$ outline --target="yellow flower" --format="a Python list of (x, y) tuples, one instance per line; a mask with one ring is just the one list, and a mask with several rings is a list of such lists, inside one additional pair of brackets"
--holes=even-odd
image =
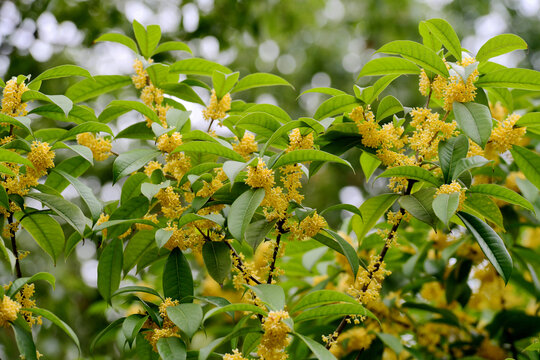
[(21, 103), (21, 99), (24, 92), (28, 90), (28, 89), (24, 83), (17, 84), (17, 80), (14, 78), (7, 82), (5, 87), (3, 91), (2, 106), (2, 113), (14, 117), (27, 115), (26, 103)]
[(35, 171), (37, 175), (42, 175), (46, 173), (47, 169), (54, 167), (54, 163), (53, 160), (56, 154), (51, 149), (48, 143), (44, 142), (34, 141), (31, 146), (31, 150), (27, 156), (28, 160), (32, 162)]
[(163, 173), (172, 175), (177, 181), (180, 181), (188, 170), (190, 169), (191, 165), (191, 159), (183, 153), (178, 152), (166, 156), (165, 161), (166, 159), (166, 163), (163, 169)]
[(140, 97), (144, 104), (145, 104), (150, 107), (152, 107), (154, 103), (157, 105), (161, 105), (163, 101), (164, 97), (163, 96), (163, 91), (152, 84), (145, 86), (142, 91)]
[(87, 132), (76, 135), (77, 140), (78, 144), (88, 147), (92, 152), (93, 156), (96, 161), (102, 161), (107, 159), (111, 154), (112, 145), (111, 140), (98, 136), (97, 137), (91, 133)]
[(376, 123), (374, 114), (369, 110), (369, 106), (364, 110), (363, 106), (357, 106), (348, 116), (357, 124), (359, 134), (362, 135), (362, 145), (369, 147), (376, 148), (380, 146), (384, 140), (382, 136), (379, 132), (379, 125)]
[[(96, 223), (96, 225), (99, 225), (104, 223), (108, 221), (110, 217), (110, 215), (103, 213), (101, 213), (99, 218), (98, 219)], [(103, 237), (106, 238), (107, 236), (107, 229), (103, 229), (102, 232)]]
[[(478, 70), (475, 69), (468, 77), (465, 82), (458, 74), (450, 77), (446, 86), (443, 91), (444, 109), (448, 111), (452, 110), (453, 104), (455, 102), (467, 102), (474, 101), (476, 94), (476, 88), (473, 83), (477, 80), (479, 74)], [(464, 67), (477, 61), (473, 58), (465, 58), (461, 64)]]
[(228, 354), (228, 353), (224, 355), (223, 360), (248, 360), (242, 356), (242, 354), (237, 350), (239, 349), (234, 349), (233, 352), (233, 354)]
[(143, 66), (143, 64), (140, 60), (136, 59), (135, 60), (133, 67), (136, 73), (136, 75), (132, 76), (132, 80), (134, 84), (137, 89), (141, 89), (147, 85), (148, 77), (147, 73)]
[(265, 360), (284, 360), (288, 358), (288, 354), (285, 352), (285, 348), (289, 345), (290, 341), (288, 334), (290, 328), (283, 320), (290, 317), (287, 311), (281, 310), (279, 311), (273, 311), (269, 312), (262, 325), (263, 330), (264, 332), (257, 350), (258, 355)]
[(151, 331), (146, 332), (146, 333), (145, 337), (152, 346), (154, 351), (157, 352), (157, 342), (162, 338), (176, 337), (180, 338), (180, 336), (177, 332), (179, 328), (165, 328), (161, 329), (154, 329)]
[(424, 69), (421, 69), (421, 72), (419, 78), (419, 89), (420, 93), (424, 96), (428, 96), (431, 84), (429, 79)]
[(156, 161), (150, 161), (144, 168), (144, 173), (149, 177), (151, 177), (152, 173), (156, 170), (161, 169), (162, 167), (160, 163)]
[(9, 327), (9, 322), (17, 319), (17, 315), (21, 308), (21, 305), (17, 302), (4, 295), (3, 299), (0, 302), (0, 327)]
[(275, 182), (274, 177), (274, 171), (267, 168), (265, 163), (262, 158), (259, 158), (257, 166), (255, 167), (250, 166), (248, 170), (247, 178), (245, 183), (253, 188), (264, 188), (268, 190), (273, 187)]
[(519, 120), (520, 116), (516, 114), (512, 114), (503, 121), (499, 121), (497, 126), (493, 130), (490, 138), (490, 142), (494, 148), (497, 152), (502, 153), (510, 149), (514, 144), (519, 144), (526, 132), (526, 127), (515, 127), (516, 122)]
[(178, 146), (183, 145), (182, 136), (179, 132), (175, 132), (171, 135), (163, 134), (157, 140), (157, 146), (160, 151), (171, 154)]
[(179, 218), (184, 210), (182, 207), (180, 200), (180, 195), (174, 192), (172, 186), (160, 190), (155, 196), (161, 203), (161, 210), (166, 218), (172, 219)]
[[(35, 307), (36, 303), (34, 302), (36, 301), (31, 299), (34, 293), (34, 284), (24, 284), (22, 289), (15, 295), (17, 301), (21, 306), (23, 308), (30, 308)], [(21, 311), (21, 313), (30, 326), (36, 324), (41, 325), (42, 321), (41, 316), (33, 317), (33, 313), (29, 311)]]
[(295, 238), (300, 241), (307, 240), (311, 238), (320, 232), (324, 228), (328, 226), (326, 220), (321, 216), (315, 212), (311, 215), (303, 219), (297, 226), (292, 228), (291, 231)]
[(208, 107), (203, 111), (203, 116), (205, 120), (221, 120), (225, 118), (226, 112), (230, 110), (231, 106), (231, 98), (229, 93), (224, 96), (219, 101), (217, 98), (216, 93), (214, 89), (212, 89), (210, 103)]
[(341, 358), (350, 353), (354, 351), (363, 350), (368, 349), (373, 341), (376, 337), (375, 333), (370, 332), (369, 329), (362, 327), (355, 327), (342, 333), (338, 336), (337, 340), (338, 341), (331, 346), (330, 351), (335, 357)]
[(458, 211), (460, 211), (466, 198), (465, 193), (465, 189), (461, 187), (461, 185), (455, 180), (450, 184), (444, 184), (442, 185), (438, 188), (434, 197), (438, 196), (440, 194), (448, 194), (459, 193), (459, 200)]
[(227, 179), (226, 175), (222, 168), (215, 168), (216, 176), (209, 182), (205, 181), (203, 187), (198, 191), (196, 195), (200, 197), (209, 197), (211, 196), (222, 187), (224, 183)]
[(163, 320), (163, 328), (173, 328), (177, 326), (169, 319), (166, 309), (169, 307), (175, 306), (179, 304), (179, 300), (174, 300), (174, 302), (171, 298), (167, 298), (162, 302), (159, 307), (159, 311), (160, 315)]
[(301, 135), (300, 129), (297, 128), (292, 130), (291, 134), (289, 136), (289, 145), (285, 152), (289, 152), (294, 150), (305, 149), (313, 149), (314, 145), (314, 140), (313, 133), (310, 133), (304, 136)]
[(241, 155), (246, 161), (250, 159), (249, 155), (258, 150), (257, 144), (255, 141), (255, 137), (253, 134), (246, 132), (243, 137), (239, 142), (237, 138), (236, 139), (238, 143), (232, 145), (234, 151)]
[(287, 191), (286, 197), (289, 202), (293, 201), (300, 204), (305, 197), (298, 191), (302, 188), (301, 180), (303, 173), (301, 166), (298, 164), (290, 164), (281, 168), (280, 170), (283, 175), (282, 179), (283, 185)]

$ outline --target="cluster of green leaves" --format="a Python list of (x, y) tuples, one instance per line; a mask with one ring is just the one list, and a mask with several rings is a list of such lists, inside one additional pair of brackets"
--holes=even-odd
[[(168, 95), (164, 101), (170, 108), (165, 129), (153, 109), (138, 101), (114, 100), (98, 115), (84, 103), (132, 84), (129, 76), (111, 75), (93, 76), (75, 65), (64, 65), (47, 70), (30, 82), (22, 100), (40, 103), (25, 117), (0, 116), (0, 121), (17, 126), (17, 139), (0, 151), (0, 161), (32, 165), (21, 153), (27, 153), (34, 138), (51, 143), (54, 149), (67, 149), (73, 155), (57, 164), (44, 181), (24, 197), (39, 201), (47, 210), (24, 207), (24, 198), (0, 192), (0, 204), (8, 209), (10, 199), (24, 208), (14, 216), (55, 263), (62, 254), (67, 257), (83, 239), (99, 244), (98, 290), (105, 302), (120, 307), (120, 302), (137, 303), (145, 312), (118, 318), (93, 339), (92, 351), (120, 328), (119, 339), (141, 359), (214, 359), (233, 348), (240, 348), (246, 356), (255, 349), (262, 335), (260, 320), (249, 315), (267, 316), (267, 310), (251, 304), (232, 303), (222, 297), (202, 295), (201, 285), (206, 272), (220, 284), (229, 283), (232, 265), (230, 248), (252, 255), (276, 225), (265, 220), (261, 206), (265, 190), (254, 190), (245, 184), (247, 167), (255, 165), (257, 158), (247, 161), (232, 149), (233, 137), (213, 137), (202, 131), (191, 129), (190, 114), (177, 99), (205, 105), (193, 87), (215, 91), (218, 98), (260, 86), (290, 85), (277, 75), (258, 73), (242, 76), (222, 65), (200, 58), (190, 58), (170, 64), (147, 61), (146, 69), (153, 84)], [(378, 236), (370, 233), (374, 227), (385, 228), (377, 221), (397, 203), (412, 215), (413, 233), (400, 230), (405, 242), (416, 250), (414, 256), (391, 249), (386, 259), (395, 274), (383, 294), (401, 287), (407, 302), (402, 307), (439, 316), (433, 320), (460, 327), (455, 313), (420, 302), (416, 296), (423, 283), (436, 280), (444, 284), (448, 303), (455, 299), (465, 308), (473, 290), (466, 284), (473, 264), (455, 253), (462, 242), (448, 248), (437, 261), (426, 257), (430, 244), (426, 239), (429, 228), (442, 229), (464, 226), (506, 283), (511, 280), (538, 301), (540, 291), (536, 274), (540, 267), (535, 252), (518, 244), (521, 227), (540, 224), (534, 212), (540, 205), (540, 157), (533, 147), (540, 129), (538, 113), (528, 112), (517, 125), (526, 126), (533, 145), (512, 147), (513, 160), (495, 164), (481, 157), (466, 157), (470, 139), (484, 148), (494, 127), (487, 101), (499, 101), (510, 110), (533, 108), (534, 91), (540, 90), (540, 73), (524, 69), (508, 69), (487, 60), (493, 57), (527, 46), (514, 35), (502, 35), (489, 40), (476, 55), (478, 63), (471, 67), (452, 66), (452, 70), (465, 79), (476, 68), (480, 71), (475, 102), (455, 104), (447, 119), (455, 119), (462, 134), (439, 144), (440, 177), (420, 167), (402, 166), (385, 170), (380, 177), (405, 177), (414, 186), (405, 194), (384, 194), (368, 198), (359, 208), (342, 203), (320, 211), (345, 210), (356, 214), (342, 229), (355, 231), (359, 246), (353, 246), (334, 230), (327, 229), (308, 241), (288, 244), (287, 256), (279, 261), (287, 276), (277, 284), (248, 286), (270, 312), (287, 308), (291, 314), (290, 329), (295, 338), (288, 350), (291, 358), (336, 359), (319, 341), (321, 334), (331, 334), (342, 317), (356, 315), (378, 320), (376, 316), (347, 294), (323, 288), (345, 270), (355, 275), (366, 266), (362, 251), (385, 247)], [(270, 169), (297, 163), (309, 163), (304, 169), (309, 178), (329, 162), (354, 167), (340, 156), (352, 149), (361, 149), (360, 166), (367, 180), (381, 166), (372, 149), (364, 147), (356, 125), (347, 115), (356, 106), (372, 105), (379, 122), (405, 124), (409, 111), (394, 96), (378, 97), (401, 74), (419, 74), (422, 67), (430, 77), (450, 75), (442, 57), (460, 62), (463, 50), (455, 32), (445, 20), (433, 19), (419, 24), (424, 44), (399, 40), (383, 46), (378, 52), (402, 56), (376, 58), (365, 65), (359, 76), (383, 76), (367, 88), (354, 87), (352, 95), (333, 88), (318, 88), (305, 91), (329, 95), (312, 116), (293, 120), (281, 107), (235, 100), (223, 125), (240, 139), (246, 130), (255, 134), (260, 145), (257, 156), (263, 158)], [(231, 242), (206, 242), (202, 251), (204, 267), (196, 264), (193, 254), (176, 249), (169, 251), (163, 247), (172, 234), (164, 217), (156, 223), (142, 218), (158, 202), (154, 195), (172, 183), (157, 170), (149, 177), (139, 169), (162, 154), (144, 141), (139, 148), (118, 154), (112, 165), (113, 182), (124, 181), (119, 201), (102, 202), (80, 178), (94, 164), (90, 149), (72, 143), (77, 134), (104, 132), (116, 139), (150, 140), (175, 131), (182, 133), (184, 144), (176, 148), (192, 158), (192, 167), (177, 186), (189, 181), (194, 193), (213, 177), (207, 172), (221, 166), (229, 181), (210, 198), (197, 197), (176, 223), (179, 228), (203, 218), (222, 226)], [(164, 51), (191, 51), (184, 42), (161, 42), (160, 26), (144, 27), (135, 21), (133, 27), (136, 41), (120, 34), (106, 34), (95, 40), (119, 42), (147, 60)], [(538, 330), (538, 318), (518, 310), (503, 310), (495, 314), (487, 330), (504, 345), (528, 338)], [(180, 303), (167, 309), (167, 315), (180, 330), (181, 337), (162, 338), (157, 343), (158, 355), (144, 338), (147, 319), (160, 326), (163, 322), (157, 304), (145, 298), (148, 293), (157, 301), (170, 298)], [(401, 344), (399, 338), (379, 331), (370, 356), (380, 356), (385, 346), (397, 353), (406, 350), (419, 359), (429, 356), (429, 350)], [(502, 177), (518, 168), (528, 178), (518, 183), (523, 196), (498, 184), (473, 185), (473, 175), (494, 173)], [(35, 347), (30, 330), (20, 318), (13, 325), (21, 353), (28, 359), (36, 359)], [(85, 76), (62, 95), (46, 95), (40, 91), (42, 81), (69, 76)], [(289, 131), (299, 128), (303, 134), (313, 133), (317, 149), (286, 151)], [(149, 128), (143, 120), (114, 133), (108, 124), (129, 111), (136, 111), (154, 122)], [(457, 181), (467, 190), (463, 211), (458, 211), (459, 193), (434, 195), (437, 187)], [(214, 330), (217, 338), (204, 347), (190, 348), (198, 329)], [(33, 312), (54, 322), (78, 343), (76, 335), (60, 318), (44, 309), (32, 308)], [(75, 188), (86, 207), (82, 209), (61, 196), (69, 184)], [(291, 203), (291, 216), (300, 221), (313, 213), (313, 208)], [(16, 280), (7, 295), (12, 296), (24, 283), (42, 279), (51, 281), (50, 273)], [(42, 117), (70, 125), (33, 130), (34, 121)], [(121, 285), (122, 279), (136, 280), (157, 274), (153, 286)], [(226, 209), (219, 215), (196, 215), (201, 208), (223, 203)], [(118, 237), (137, 224), (151, 226), (152, 230), (138, 230), (124, 240)], [(335, 253), (344, 255), (351, 269), (342, 269), (333, 261)], [(223, 321), (237, 311), (249, 312), (232, 325)], [(15, 259), (0, 241), (0, 250), (11, 267), (15, 265)], [(320, 274), (328, 278), (314, 287), (307, 278)], [(505, 217), (492, 197), (521, 207), (504, 206)], [(521, 215), (530, 223), (513, 227), (507, 226)], [(509, 229), (502, 238), (489, 224)], [(96, 225), (101, 212), (110, 215), (109, 221)], [(533, 325), (513, 336), (522, 323)], [(457, 276), (444, 276), (447, 269)], [(5, 165), (0, 172), (10, 174)]]

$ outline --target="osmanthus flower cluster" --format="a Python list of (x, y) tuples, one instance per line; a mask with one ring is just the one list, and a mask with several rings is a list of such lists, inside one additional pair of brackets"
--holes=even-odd
[[(463, 49), (455, 32), (444, 19), (432, 19), (419, 24), (423, 43), (396, 40), (381, 47), (378, 52), (397, 56), (377, 57), (362, 68), (360, 76), (381, 76), (371, 86), (354, 88), (354, 96), (333, 88), (311, 89), (329, 95), (312, 116), (293, 119), (277, 105), (248, 103), (241, 93), (261, 86), (291, 86), (285, 79), (267, 73), (243, 74), (206, 59), (189, 57), (171, 64), (156, 61), (164, 51), (192, 52), (186, 44), (177, 41), (161, 42), (160, 26), (132, 23), (136, 41), (117, 33), (105, 34), (96, 40), (122, 43), (135, 53), (134, 74), (93, 76), (75, 65), (61, 65), (31, 79), (21, 75), (3, 84), (0, 143), (0, 211), (4, 218), (0, 254), (14, 271), (13, 283), (0, 291), (0, 325), (14, 331), (21, 356), (27, 359), (39, 358), (31, 328), (44, 317), (60, 327), (78, 345), (69, 321), (35, 306), (33, 282), (55, 280), (49, 273), (27, 274), (24, 257), (28, 251), (20, 235), (24, 230), (54, 262), (93, 241), (97, 249), (97, 291), (118, 317), (95, 338), (86, 356), (98, 356), (115, 346), (114, 353), (151, 359), (189, 358), (238, 360), (331, 359), (518, 358), (539, 330), (537, 282), (540, 219), (534, 210), (539, 208), (540, 156), (537, 151), (540, 115), (532, 111), (540, 85), (540, 72), (506, 68), (488, 59), (527, 46), (521, 38), (506, 34), (490, 39), (475, 55)], [(317, 187), (334, 173), (372, 193), (371, 175), (389, 179), (389, 191), (367, 196), (360, 207), (339, 203), (320, 210), (307, 206), (328, 190)], [(113, 182), (122, 188), (118, 200), (99, 199), (85, 181), (85, 172), (98, 161), (101, 169), (110, 169)], [(422, 103), (402, 105), (397, 98), (382, 93), (399, 75), (415, 75), (410, 91), (424, 95)], [(60, 96), (40, 93), (41, 82), (66, 76), (83, 76)], [(204, 130), (193, 129), (186, 101), (203, 105)], [(138, 122), (114, 132), (108, 124), (129, 111), (137, 111)], [(93, 110), (95, 98), (106, 93), (116, 98), (97, 115)], [(60, 124), (46, 131), (34, 131), (35, 120), (45, 117)], [(70, 184), (80, 196), (77, 206), (61, 195)], [(119, 99), (114, 91), (124, 89), (140, 96), (138, 101)], [(116, 139), (129, 143), (126, 152), (113, 152)], [(327, 216), (337, 211), (353, 213), (353, 217)], [(34, 209), (26, 199), (38, 200), (43, 206)]]

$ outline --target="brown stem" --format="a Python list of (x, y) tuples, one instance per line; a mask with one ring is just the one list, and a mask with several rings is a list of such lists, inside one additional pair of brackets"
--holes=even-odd
[(280, 242), (282, 233), (279, 233), (276, 238), (276, 243), (273, 254), (272, 262), (271, 262), (268, 276), (267, 280), (267, 284), (272, 284), (273, 276), (273, 274), (275, 270), (275, 266), (277, 259), (279, 251)]
[(214, 119), (211, 120), (206, 132), (208, 133), (208, 131), (209, 133), (214, 122)]
[(227, 245), (236, 259), (236, 266), (238, 270), (246, 276), (252, 281), (257, 284), (261, 284), (262, 283), (251, 275), (249, 275), (239, 255), (236, 251), (228, 241), (224, 241)]
[[(389, 249), (396, 232), (398, 228), (401, 223), (405, 210), (401, 206), (399, 211), (402, 215), (398, 221), (394, 224), (390, 232), (385, 240), (385, 243), (379, 255), (378, 260), (375, 264), (373, 271), (368, 272), (368, 277), (369, 281), (365, 283), (362, 289), (362, 292), (366, 292), (372, 280), (373, 276), (379, 269)], [(344, 329), (347, 323), (351, 317), (347, 314), (341, 321), (336, 329), (333, 334), (337, 334), (338, 337)], [(409, 195), (416, 180), (409, 180), (407, 188), (404, 193), (404, 195)], [(332, 343), (330, 341), (326, 346), (327, 350), (331, 347)]]
[(427, 101), (425, 107), (428, 108), (429, 106), (430, 101), (432, 93), (432, 90), (430, 86), (430, 90), (428, 94)]
[(444, 116), (442, 120), (444, 123), (449, 115), (450, 111), (447, 111)]
[[(15, 234), (14, 231), (11, 237), (11, 242), (13, 255), (14, 255), (16, 260), (15, 264), (16, 274), (17, 278), (22, 278), (22, 273), (20, 265), (19, 256), (16, 241)], [(8, 218), (8, 226), (12, 224), (13, 222), (13, 215), (11, 212)]]

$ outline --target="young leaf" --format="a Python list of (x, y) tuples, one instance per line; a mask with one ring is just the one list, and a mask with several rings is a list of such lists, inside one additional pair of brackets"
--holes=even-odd
[(130, 347), (131, 347), (133, 342), (137, 336), (142, 327), (148, 318), (148, 315), (144, 316), (140, 314), (132, 314), (126, 318), (122, 325), (122, 331)]
[(346, 303), (344, 304), (329, 304), (322, 306), (306, 310), (302, 312), (294, 318), (295, 322), (299, 323), (298, 322), (323, 318), (335, 317), (340, 316), (352, 316), (350, 315), (366, 316), (377, 320), (377, 317), (363, 306), (357, 303), (356, 304), (350, 303)]
[(229, 274), (232, 266), (232, 262), (229, 247), (223, 242), (208, 241), (203, 245), (202, 254), (206, 268), (210, 276), (222, 286), (224, 280)]
[(341, 302), (357, 304), (357, 301), (349, 295), (336, 291), (332, 290), (320, 290), (311, 292), (301, 298), (299, 302), (291, 309), (292, 314), (293, 313), (309, 308), (323, 305), (333, 303)]
[(426, 21), (420, 21), (419, 24), (419, 32), (422, 37), (424, 45), (436, 52), (440, 50), (442, 44), (440, 40), (430, 31), (426, 23)]
[(22, 318), (20, 314), (16, 321), (12, 323), (12, 327), (14, 331), (15, 336), (15, 340), (21, 354), (26, 360), (37, 360), (36, 349), (32, 336), (32, 332), (23, 318)]
[(126, 275), (132, 268), (136, 266), (148, 250), (154, 246), (155, 235), (154, 231), (143, 230), (137, 232), (130, 240), (127, 245), (125, 249), (124, 253), (123, 270)]
[(468, 137), (479, 145), (484, 148), (490, 137), (493, 125), (492, 120), (491, 113), (488, 107), (484, 105), (472, 102), (464, 103), (454, 102), (453, 107), (455, 118), (457, 123), (460, 128)]
[(293, 336), (294, 335), (302, 340), (314, 354), (318, 360), (338, 360), (335, 356), (321, 344), (312, 339), (295, 332), (293, 332)]
[(389, 95), (381, 100), (377, 109), (376, 119), (379, 121), (394, 114), (404, 111), (403, 107), (399, 100), (392, 96)]
[(440, 57), (431, 49), (421, 44), (412, 41), (402, 40), (393, 41), (382, 46), (377, 52), (399, 55), (419, 65), (425, 69), (436, 73), (445, 77), (449, 76), (446, 66)]
[(393, 74), (397, 75), (408, 74), (419, 74), (420, 70), (418, 66), (414, 63), (408, 60), (402, 58), (392, 57), (384, 57), (371, 60), (363, 66), (358, 76), (358, 78), (365, 76), (373, 76)]
[(122, 242), (119, 238), (115, 238), (105, 247), (99, 259), (97, 273), (98, 271), (98, 278), (97, 285), (100, 293), (106, 302), (110, 302), (112, 295), (119, 287), (123, 262), (123, 247)]
[(357, 236), (359, 244), (370, 229), (373, 227), (384, 214), (394, 203), (400, 195), (394, 194), (383, 194), (371, 198), (367, 200), (359, 207), (363, 217), (354, 214), (351, 221), (352, 227)]
[(231, 208), (228, 217), (228, 223), (229, 231), (234, 238), (241, 241), (243, 240), (245, 232), (256, 210), (264, 198), (265, 194), (265, 190), (261, 188), (259, 190), (251, 189), (245, 192), (236, 199), (231, 206)]
[(438, 150), (440, 166), (443, 173), (445, 183), (449, 183), (452, 179), (452, 175), (454, 174), (456, 167), (460, 160), (466, 157), (468, 152), (469, 145), (467, 137), (460, 135), (460, 136), (451, 138), (446, 141), (440, 142), (439, 145)]
[(61, 330), (65, 332), (76, 345), (80, 352), (80, 344), (77, 336), (70, 326), (63, 321), (56, 315), (48, 310), (40, 308), (34, 307), (32, 308), (26, 308), (25, 310), (37, 315), (42, 316), (50, 321), (54, 324), (58, 326)]
[(526, 42), (520, 37), (516, 35), (512, 34), (502, 34), (494, 37), (485, 42), (479, 50), (476, 56), (476, 60), (480, 62), (484, 62), (491, 58), (516, 50), (526, 50), (528, 47)]
[(432, 207), (434, 212), (439, 219), (447, 226), (451, 218), (455, 213), (458, 207), (460, 194), (457, 192), (455, 193), (447, 194), (443, 193), (438, 195), (433, 201)]
[(498, 87), (518, 89), (529, 90), (540, 90), (540, 72), (533, 70), (516, 68), (512, 69), (508, 68), (490, 72), (482, 76), (476, 81), (475, 85), (479, 87)]
[(174, 300), (178, 300), (183, 303), (188, 302), (193, 302), (192, 298), (194, 293), (193, 280), (190, 266), (182, 251), (177, 247), (172, 250), (167, 259), (163, 272), (163, 286), (164, 296), (172, 298)]
[(271, 166), (272, 169), (281, 167), (289, 164), (306, 162), (313, 161), (317, 161), (334, 162), (342, 164), (347, 166), (352, 169), (352, 165), (347, 161), (337, 156), (323, 151), (311, 149), (302, 149), (300, 150), (296, 150), (286, 153), (279, 157), (277, 161)]
[(232, 73), (227, 75), (217, 70), (215, 70), (212, 76), (212, 81), (213, 87), (216, 93), (217, 98), (220, 99), (228, 93), (229, 93), (234, 86), (238, 80), (239, 76), (239, 72)]
[(184, 51), (189, 53), (192, 54), (192, 52), (188, 45), (182, 42), (178, 41), (170, 41), (162, 43), (154, 50), (155, 51), (151, 54), (153, 55), (164, 52), (173, 51)]
[(68, 65), (62, 65), (58, 66), (48, 69), (39, 75), (30, 82), (33, 83), (44, 80), (51, 79), (60, 78), (72, 76), (81, 76), (91, 78), (91, 74), (85, 69), (81, 67), (75, 65), (71, 65), (67, 64)]
[(525, 148), (520, 146), (514, 145), (511, 151), (512, 156), (515, 162), (528, 180), (532, 183), (540, 190), (540, 156), (536, 153)]
[(387, 86), (391, 84), (395, 79), (399, 77), (399, 75), (386, 75), (377, 80), (373, 85), (368, 87), (363, 90), (359, 98), (362, 101), (367, 104), (370, 104), (378, 98), (379, 94), (387, 88)]
[(399, 166), (388, 169), (379, 175), (378, 177), (404, 177), (415, 180), (420, 181), (424, 181), (431, 184), (437, 186), (441, 186), (441, 181), (426, 169), (415, 166)]
[(85, 79), (73, 85), (66, 90), (65, 95), (75, 103), (77, 103), (91, 99), (100, 95), (106, 93), (122, 88), (133, 83), (130, 76), (116, 75), (99, 75), (91, 78)]
[(21, 222), (22, 227), (27, 230), (41, 248), (50, 255), (53, 260), (53, 262), (56, 266), (56, 261), (64, 248), (65, 239), (63, 230), (56, 220), (50, 216), (45, 214), (36, 213), (25, 216), (23, 213), (16, 213), (16, 218), (20, 219), (24, 216)]
[(123, 45), (127, 47), (132, 50), (135, 54), (138, 54), (138, 51), (136, 43), (130, 38), (122, 34), (116, 33), (106, 33), (97, 38), (94, 42), (101, 42), (106, 41), (115, 42)]
[(485, 223), (476, 217), (467, 213), (459, 212), (458, 217), (460, 218), (476, 240), (487, 258), (502, 277), (506, 284), (507, 283), (512, 273), (513, 265), (512, 259), (506, 248), (504, 243), (497, 233)]
[(253, 286), (247, 285), (256, 295), (260, 300), (267, 304), (269, 309), (273, 311), (280, 310), (284, 309), (286, 303), (285, 300), (285, 294), (283, 289), (281, 286), (273, 284), (260, 284)]
[(374, 171), (378, 168), (381, 163), (381, 161), (375, 156), (367, 152), (363, 151), (360, 157), (360, 164), (365, 177), (366, 182), (370, 182), (369, 181)]
[(167, 308), (167, 314), (172, 322), (176, 324), (190, 339), (199, 328), (202, 322), (203, 318), (203, 312), (201, 306), (202, 305), (190, 303), (179, 304), (179, 305)]
[(276, 75), (265, 73), (254, 73), (246, 76), (240, 79), (232, 91), (234, 93), (247, 90), (253, 88), (257, 87), (274, 86), (288, 86), (294, 89), (294, 87), (287, 81), (280, 77)]
[(358, 270), (360, 266), (358, 256), (355, 249), (344, 239), (337, 233), (331, 230), (327, 229), (325, 231), (331, 235), (337, 242), (340, 246), (351, 268), (354, 278), (357, 276)]
[(430, 19), (424, 23), (432, 34), (439, 40), (458, 61), (462, 61), (462, 55), (461, 44), (458, 37), (456, 33), (450, 24), (446, 20), (442, 19)]

